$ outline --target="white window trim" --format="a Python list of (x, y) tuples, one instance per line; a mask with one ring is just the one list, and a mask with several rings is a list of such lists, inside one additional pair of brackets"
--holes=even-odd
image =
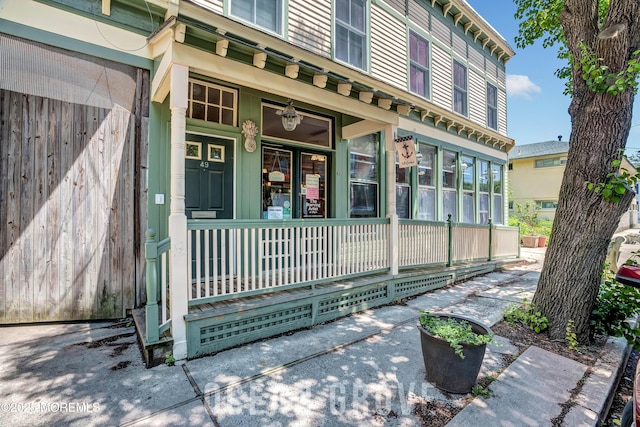
[[(360, 68), (348, 62), (339, 59), (336, 54), (337, 48), (336, 26), (338, 22), (336, 10), (336, 1), (333, 2), (332, 13), (333, 13), (332, 26), (332, 57), (334, 61), (345, 66), (361, 72), (370, 73), (370, 62), (371, 54), (370, 56), (371, 36), (370, 13), (370, 0), (364, 0), (365, 6), (364, 18), (365, 28), (363, 35), (365, 40), (363, 48), (364, 54), (363, 64), (365, 68)], [(343, 27), (350, 31), (361, 32), (354, 28), (349, 23)]]
[(281, 9), (280, 12), (280, 28), (281, 32), (277, 32), (253, 22), (249, 21), (231, 13), (231, 3), (235, 0), (225, 0), (225, 16), (229, 18), (243, 23), (251, 27), (256, 29), (276, 36), (284, 39), (287, 32), (287, 22), (285, 18), (285, 4), (286, 0), (279, 0)]

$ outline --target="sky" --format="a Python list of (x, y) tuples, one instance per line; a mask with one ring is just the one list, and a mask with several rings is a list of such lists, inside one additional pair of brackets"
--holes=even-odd
[[(556, 48), (544, 49), (539, 42), (524, 49), (516, 48), (514, 39), (518, 32), (518, 22), (514, 17), (516, 6), (513, 0), (466, 0), (495, 30), (501, 34), (516, 54), (506, 63), (507, 75), (507, 112), (508, 136), (516, 140), (516, 145), (555, 140), (561, 135), (564, 142), (570, 140), (571, 124), (568, 111), (570, 97), (563, 95), (564, 82), (558, 79), (553, 73), (565, 64), (557, 59)], [(640, 151), (640, 96), (636, 96), (632, 126), (627, 144), (627, 155)]]

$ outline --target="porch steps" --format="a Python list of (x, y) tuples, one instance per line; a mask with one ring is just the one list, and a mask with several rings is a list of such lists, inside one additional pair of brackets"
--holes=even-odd
[(453, 267), (421, 268), (404, 271), (394, 277), (386, 272), (319, 284), (312, 286), (210, 303), (191, 307), (185, 318), (187, 323), (188, 357), (193, 358), (221, 351), (229, 348), (330, 321), (346, 315), (397, 301), (498, 269), (503, 263), (502, 261), (458, 265)]
[(136, 329), (138, 341), (145, 365), (148, 368), (160, 365), (164, 362), (165, 356), (172, 353), (173, 345), (173, 339), (166, 333), (162, 334), (158, 342), (152, 343), (148, 343), (146, 339), (146, 318), (145, 307), (132, 309), (132, 315)]

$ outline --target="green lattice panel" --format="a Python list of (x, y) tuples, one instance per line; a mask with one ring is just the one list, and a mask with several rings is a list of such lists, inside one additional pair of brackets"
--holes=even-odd
[(333, 318), (338, 317), (347, 313), (360, 311), (372, 307), (384, 304), (389, 302), (389, 293), (386, 285), (370, 288), (363, 290), (355, 290), (349, 293), (341, 294), (337, 296), (319, 301), (318, 308), (318, 317)]
[(416, 278), (412, 280), (406, 280), (401, 282), (397, 282), (395, 286), (396, 298), (401, 298), (420, 294), (432, 290), (440, 288), (445, 286), (453, 281), (453, 274), (439, 274), (441, 275), (425, 276)]

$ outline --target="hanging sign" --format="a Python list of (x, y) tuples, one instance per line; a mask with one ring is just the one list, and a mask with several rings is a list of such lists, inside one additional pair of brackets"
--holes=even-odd
[(273, 171), (268, 174), (268, 177), (269, 181), (276, 182), (284, 182), (285, 180), (285, 175), (283, 172), (279, 171)]
[(408, 137), (396, 138), (395, 140), (396, 146), (396, 150), (398, 154), (398, 160), (400, 168), (405, 168), (415, 166), (417, 166), (417, 162), (415, 146), (414, 140), (412, 136), (406, 136)]
[(307, 174), (305, 178), (306, 182), (306, 200), (315, 200), (319, 199), (319, 177), (314, 174)]

